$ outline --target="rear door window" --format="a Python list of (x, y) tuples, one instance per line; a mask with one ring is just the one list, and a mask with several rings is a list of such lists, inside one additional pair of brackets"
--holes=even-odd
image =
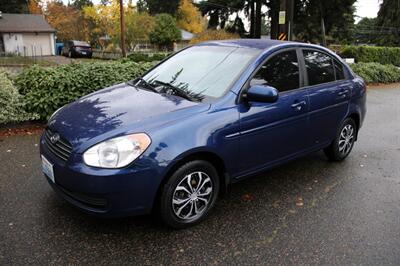
[(310, 86), (335, 81), (335, 73), (333, 63), (333, 61), (331, 57), (324, 53), (312, 50), (303, 50), (303, 54), (308, 77), (308, 85)]

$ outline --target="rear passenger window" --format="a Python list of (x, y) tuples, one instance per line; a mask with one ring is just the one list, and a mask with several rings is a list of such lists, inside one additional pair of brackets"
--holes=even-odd
[(261, 67), (253, 78), (250, 82), (250, 85), (264, 85), (271, 86), (275, 88), (280, 92), (287, 91), (299, 88), (299, 69), (296, 51), (294, 50), (282, 52), (272, 57)]
[(332, 63), (333, 61), (331, 57), (323, 53), (315, 51), (309, 50), (304, 50), (303, 53), (308, 76), (308, 82), (310, 86), (319, 84), (324, 83), (335, 81), (335, 75), (334, 68)]
[(336, 80), (340, 80), (345, 79), (345, 73), (344, 75), (343, 65), (338, 62), (335, 59), (334, 62), (335, 72), (336, 76)]

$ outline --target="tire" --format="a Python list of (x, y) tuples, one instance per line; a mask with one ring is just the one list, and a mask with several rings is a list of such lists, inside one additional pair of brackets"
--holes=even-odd
[(338, 131), (335, 139), (331, 144), (331, 145), (324, 149), (325, 155), (332, 161), (341, 161), (345, 159), (351, 152), (355, 142), (357, 134), (357, 128), (356, 124), (352, 118), (346, 118), (343, 122)]
[(214, 205), (218, 195), (219, 189), (219, 178), (217, 172), (213, 166), (208, 162), (200, 160), (195, 160), (187, 163), (177, 169), (163, 186), (161, 193), (159, 205), (159, 210), (162, 221), (167, 225), (176, 229), (181, 229), (189, 227), (199, 223), (207, 216)]

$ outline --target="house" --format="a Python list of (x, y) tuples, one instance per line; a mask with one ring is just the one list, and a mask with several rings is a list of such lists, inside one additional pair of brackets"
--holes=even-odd
[(196, 36), (194, 34), (185, 30), (181, 29), (180, 28), (181, 35), (181, 39), (178, 43), (174, 44), (174, 46), (173, 50), (176, 51), (180, 50), (184, 48), (189, 45), (190, 41)]
[(10, 53), (25, 56), (38, 56), (55, 55), (55, 32), (57, 31), (48, 24), (42, 15), (30, 14), (9, 14), (0, 12), (0, 54), (5, 54)]

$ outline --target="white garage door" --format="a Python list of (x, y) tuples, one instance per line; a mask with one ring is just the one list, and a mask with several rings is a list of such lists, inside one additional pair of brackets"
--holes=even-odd
[(23, 36), (23, 43), (26, 50), (26, 55), (29, 56), (35, 55), (38, 56), (52, 55), (52, 46), (51, 35), (50, 33), (46, 33), (32, 34), (24, 33)]

